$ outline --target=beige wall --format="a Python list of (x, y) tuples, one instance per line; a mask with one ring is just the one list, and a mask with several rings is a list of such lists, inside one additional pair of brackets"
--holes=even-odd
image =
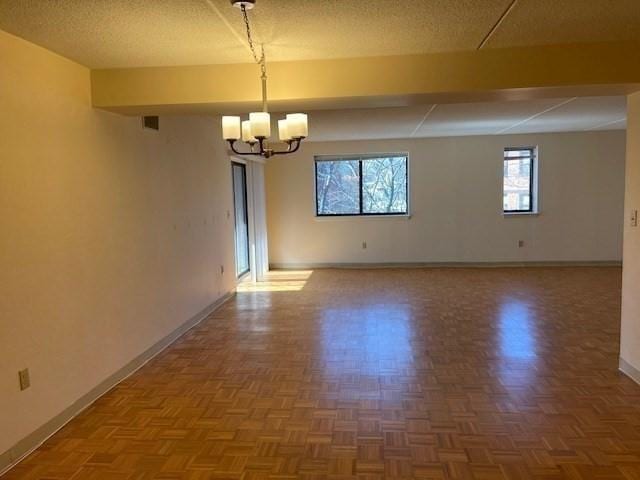
[[(87, 69), (0, 31), (0, 219), (0, 438), (0, 454), (45, 422), (121, 367), (234, 287), (232, 237), (230, 170), (215, 118), (161, 118), (161, 132), (142, 131), (139, 120), (94, 110), (90, 106), (90, 75)], [(17, 371), (28, 366), (33, 386), (20, 393)], [(220, 265), (228, 272), (221, 276)]]
[[(356, 142), (324, 142), (303, 144), (301, 153), (269, 159), (266, 171), (270, 263), (296, 265), (338, 263), (419, 262), (580, 261), (620, 261), (621, 254), (624, 179), (625, 131), (602, 132), (420, 139)], [(320, 154), (335, 154), (404, 151), (410, 153), (410, 186), (411, 218), (315, 218), (313, 156)], [(540, 161), (540, 216), (503, 217), (502, 212), (502, 153), (504, 146), (538, 145)], [(518, 248), (518, 240), (525, 240), (525, 248)], [(367, 241), (367, 250), (362, 249), (362, 241)]]
[[(632, 227), (630, 222), (631, 210), (640, 210), (640, 92), (628, 97), (628, 123), (627, 132), (625, 209), (623, 266), (622, 316), (621, 333), (621, 358), (636, 370), (640, 371), (640, 227)], [(640, 377), (635, 378), (640, 381)]]

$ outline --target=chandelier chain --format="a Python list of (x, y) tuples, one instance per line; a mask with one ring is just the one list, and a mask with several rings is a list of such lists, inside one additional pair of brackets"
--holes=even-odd
[(259, 57), (257, 54), (253, 39), (250, 25), (246, 9), (245, 4), (241, 5), (241, 9), (246, 30), (247, 38), (249, 46), (253, 56), (255, 62), (260, 65), (262, 75), (266, 77), (266, 63), (265, 58), (264, 47), (265, 46), (261, 45), (261, 53)]

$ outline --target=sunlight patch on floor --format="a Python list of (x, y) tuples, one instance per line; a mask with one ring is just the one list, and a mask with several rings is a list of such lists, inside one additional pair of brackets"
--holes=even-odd
[(299, 291), (303, 289), (313, 272), (312, 270), (279, 270), (267, 272), (266, 280), (261, 282), (242, 282), (237, 287), (237, 292), (286, 292)]
[(288, 280), (308, 280), (311, 276), (313, 274), (313, 270), (272, 270), (267, 273), (266, 277), (269, 281)]

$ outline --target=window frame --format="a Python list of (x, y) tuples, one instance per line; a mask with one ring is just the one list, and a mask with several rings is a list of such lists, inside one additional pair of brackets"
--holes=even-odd
[[(315, 216), (319, 218), (354, 217), (410, 217), (410, 196), (409, 179), (410, 161), (408, 152), (395, 152), (389, 153), (331, 155), (315, 155), (313, 159), (314, 161), (314, 194)], [(392, 158), (395, 157), (405, 157), (405, 198), (406, 208), (404, 212), (372, 212), (368, 213), (363, 211), (363, 161), (382, 158)], [(317, 183), (318, 173), (318, 163), (328, 161), (358, 161), (358, 169), (359, 179), (358, 184), (359, 206), (359, 212), (355, 213), (339, 213), (331, 214), (319, 212), (318, 193), (318, 187)]]
[[(538, 183), (537, 179), (538, 165), (538, 148), (534, 146), (522, 146), (520, 147), (504, 147), (503, 151), (502, 184), (503, 188), (502, 197), (502, 211), (504, 215), (534, 214), (538, 214), (538, 196), (537, 187)], [(509, 160), (530, 159), (529, 172), (529, 209), (505, 210), (504, 205), (504, 186), (506, 162)], [(528, 150), (531, 154), (525, 157), (521, 156), (517, 157), (506, 157), (506, 152), (511, 151), (523, 151)]]

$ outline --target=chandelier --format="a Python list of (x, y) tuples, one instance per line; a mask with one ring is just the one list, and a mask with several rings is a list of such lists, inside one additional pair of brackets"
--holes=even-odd
[[(232, 5), (240, 9), (242, 13), (245, 25), (248, 43), (254, 59), (261, 69), (262, 93), (262, 112), (253, 112), (249, 114), (249, 119), (242, 122), (240, 116), (222, 116), (222, 123), (223, 138), (228, 142), (232, 151), (240, 155), (258, 155), (268, 158), (274, 155), (279, 155), (293, 153), (299, 149), (302, 140), (308, 136), (308, 128), (307, 115), (302, 113), (287, 114), (285, 118), (278, 121), (278, 132), (279, 140), (287, 145), (285, 150), (274, 150), (267, 142), (271, 135), (271, 121), (267, 105), (267, 85), (266, 62), (264, 50), (262, 45), (260, 56), (256, 52), (246, 11), (255, 7), (255, 0), (231, 0)], [(249, 151), (239, 151), (236, 147), (236, 142), (240, 139), (249, 146)]]

